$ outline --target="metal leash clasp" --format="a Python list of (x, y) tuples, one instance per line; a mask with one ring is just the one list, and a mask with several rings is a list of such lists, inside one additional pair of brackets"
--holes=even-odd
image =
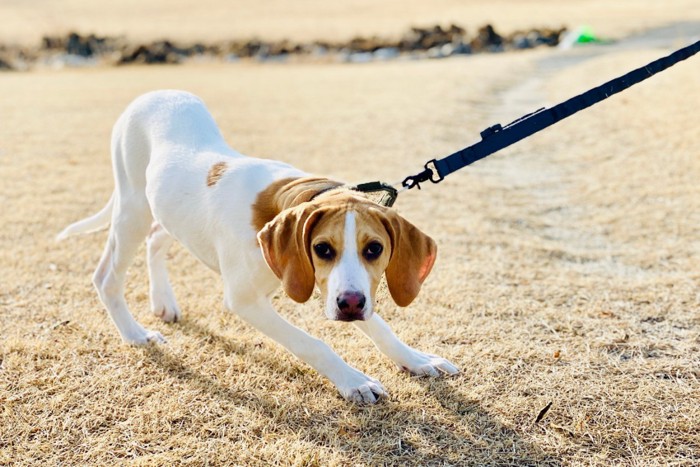
[(425, 164), (423, 171), (415, 175), (406, 177), (402, 182), (402, 186), (406, 189), (411, 189), (415, 187), (421, 190), (420, 183), (430, 181), (436, 184), (441, 182), (444, 178), (439, 173), (436, 166), (436, 159), (432, 159)]

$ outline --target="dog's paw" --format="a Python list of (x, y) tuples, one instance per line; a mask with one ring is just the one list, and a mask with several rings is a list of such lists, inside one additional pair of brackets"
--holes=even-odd
[(182, 313), (173, 294), (172, 293), (158, 294), (154, 294), (152, 291), (151, 296), (151, 309), (154, 315), (159, 318), (168, 323), (172, 323), (180, 321), (182, 318)]
[(373, 404), (384, 398), (389, 397), (386, 389), (376, 380), (367, 376), (360, 372), (355, 370), (353, 373), (347, 376), (341, 385), (338, 385), (338, 389), (341, 395), (348, 401), (360, 404)]
[(182, 317), (182, 313), (176, 304), (173, 306), (167, 306), (165, 305), (157, 307), (152, 307), (153, 314), (161, 319), (167, 323), (174, 323), (180, 321)]
[(438, 356), (417, 351), (412, 349), (409, 355), (402, 361), (396, 363), (402, 370), (418, 376), (429, 376), (436, 377), (444, 375), (453, 375), (458, 373), (459, 369), (452, 363), (446, 359)]
[(127, 344), (134, 345), (146, 345), (150, 343), (161, 344), (167, 343), (167, 341), (164, 337), (160, 332), (143, 329), (139, 332), (129, 336), (122, 336), (122, 338)]

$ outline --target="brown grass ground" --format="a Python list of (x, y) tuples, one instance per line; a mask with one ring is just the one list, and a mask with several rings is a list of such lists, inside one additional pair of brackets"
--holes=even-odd
[[(410, 377), (398, 371), (349, 325), (324, 321), (318, 301), (297, 306), (281, 295), (274, 300), (283, 315), (328, 342), (353, 365), (384, 382), (392, 398), (374, 407), (356, 407), (342, 400), (328, 382), (222, 308), (221, 281), (180, 248), (173, 249), (170, 269), (185, 321), (167, 326), (149, 314), (144, 260), (141, 254), (128, 279), (128, 301), (140, 321), (168, 337), (168, 345), (137, 348), (122, 345), (89, 284), (106, 236), (102, 233), (55, 244), (52, 237), (65, 225), (102, 207), (113, 187), (107, 146), (112, 123), (130, 100), (143, 91), (171, 87), (188, 89), (204, 97), (230, 143), (244, 153), (286, 160), (310, 171), (356, 182), (377, 179), (393, 181), (417, 170), (427, 158), (444, 155), (467, 144), (487, 125), (562, 99), (667, 52), (659, 50), (606, 54), (566, 68), (537, 65), (560, 52), (551, 50), (428, 61), (343, 65), (198, 65), (0, 74), (0, 464), (204, 465), (241, 464), (494, 464), (697, 465), (700, 461), (700, 203), (697, 113), (700, 60), (696, 58), (446, 180), (442, 185), (401, 195), (397, 208), (436, 239), (441, 249), (437, 265), (417, 302), (407, 309), (397, 309), (384, 292), (379, 299), (381, 313), (408, 344), (447, 357), (463, 369), (458, 377), (441, 380)], [(532, 422), (549, 401), (553, 405), (539, 425)]]

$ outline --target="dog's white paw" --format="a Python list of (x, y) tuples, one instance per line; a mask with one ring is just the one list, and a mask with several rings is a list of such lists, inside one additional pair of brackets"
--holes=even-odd
[(396, 363), (402, 370), (418, 376), (428, 376), (437, 377), (445, 374), (450, 375), (458, 374), (459, 370), (455, 365), (446, 359), (435, 355), (425, 353), (411, 349), (410, 353), (400, 362)]
[(341, 384), (337, 386), (341, 395), (348, 401), (360, 404), (373, 404), (384, 398), (388, 398), (388, 393), (381, 383), (354, 369), (353, 374), (349, 374)]
[(150, 343), (161, 344), (167, 343), (167, 341), (164, 337), (160, 332), (143, 329), (138, 332), (128, 336), (122, 336), (122, 339), (127, 343), (131, 345), (145, 345)]
[(159, 318), (168, 323), (172, 323), (180, 321), (182, 318), (182, 313), (172, 292), (168, 293), (157, 293), (151, 292), (151, 309), (154, 315)]

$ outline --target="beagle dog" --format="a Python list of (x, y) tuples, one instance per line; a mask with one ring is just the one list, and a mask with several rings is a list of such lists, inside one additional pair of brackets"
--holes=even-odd
[(168, 278), (165, 254), (175, 238), (205, 265), (223, 276), (225, 306), (331, 380), (345, 399), (370, 404), (388, 395), (382, 384), (347, 364), (327, 345), (286, 321), (272, 307), (268, 297), (281, 285), (288, 296), (300, 303), (308, 300), (317, 286), (325, 303), (327, 319), (352, 322), (401, 369), (415, 375), (457, 374), (457, 368), (445, 359), (413, 349), (399, 339), (375, 312), (373, 298), (384, 273), (391, 296), (399, 306), (408, 306), (417, 295), (437, 256), (434, 241), (391, 209), (378, 205), (338, 182), (311, 176), (283, 162), (246, 157), (228, 147), (208, 110), (198, 97), (182, 91), (155, 91), (137, 98), (115, 123), (111, 144), (115, 189), (108, 204), (97, 214), (68, 226), (56, 239), (110, 227), (107, 243), (92, 280), (103, 304), (125, 343), (166, 342), (161, 333), (143, 328), (133, 317), (124, 298), (125, 274), (141, 242), (147, 237), (147, 261), (152, 311), (166, 322), (175, 322), (182, 317)]

